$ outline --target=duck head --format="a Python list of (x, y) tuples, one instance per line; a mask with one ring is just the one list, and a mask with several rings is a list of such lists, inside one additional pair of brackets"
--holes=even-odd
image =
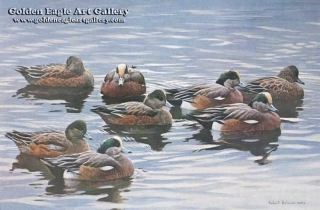
[(159, 109), (163, 107), (163, 106), (167, 106), (169, 107), (172, 105), (167, 102), (166, 96), (162, 90), (156, 90), (151, 93), (147, 95), (148, 96), (144, 99), (143, 103), (148, 106), (152, 108), (153, 109)]
[(66, 69), (71, 71), (77, 74), (78, 75), (82, 75), (85, 70), (84, 67), (82, 60), (80, 58), (73, 56), (71, 56), (67, 59), (66, 64)]
[(92, 139), (87, 133), (87, 126), (85, 122), (81, 120), (76, 120), (67, 127), (65, 131), (65, 134), (68, 140), (72, 141), (73, 140), (80, 140), (84, 138), (91, 140)]
[(274, 112), (278, 112), (278, 111), (272, 104), (272, 98), (270, 94), (271, 93), (266, 92), (262, 92), (258, 94), (257, 94), (255, 98), (249, 103), (249, 106), (252, 107), (252, 108), (264, 113), (267, 112), (271, 111)]
[(289, 66), (280, 71), (278, 75), (277, 76), (281, 78), (285, 79), (290, 82), (296, 82), (304, 85), (305, 83), (299, 79), (299, 71), (296, 66), (290, 65), (292, 66)]
[(234, 70), (231, 69), (221, 74), (219, 78), (216, 82), (216, 83), (229, 88), (234, 88), (235, 86), (246, 87), (246, 85), (240, 81), (240, 75), (238, 71)]
[(100, 146), (97, 150), (97, 152), (103, 154), (107, 154), (110, 156), (115, 156), (119, 155), (120, 152), (129, 152), (128, 150), (124, 148), (122, 141), (122, 139), (118, 136), (113, 136), (103, 141)]
[(122, 86), (124, 84), (125, 80), (125, 77), (128, 73), (129, 75), (128, 66), (125, 64), (119, 64), (116, 69), (116, 73), (118, 74), (119, 78), (118, 82), (119, 86)]

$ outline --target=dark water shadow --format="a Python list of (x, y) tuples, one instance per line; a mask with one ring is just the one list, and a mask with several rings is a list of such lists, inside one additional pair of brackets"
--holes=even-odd
[(107, 97), (105, 96), (101, 96), (103, 103), (107, 104), (106, 105), (122, 103), (126, 102), (135, 101), (139, 102), (143, 102), (144, 98), (145, 100), (146, 95), (140, 95), (142, 96), (128, 97), (122, 98), (120, 99)]
[(9, 171), (13, 173), (16, 169), (26, 169), (30, 172), (41, 172), (43, 176), (43, 178), (41, 179), (49, 180), (53, 178), (54, 178), (49, 169), (42, 163), (38, 157), (36, 157), (22, 153), (21, 153), (16, 157), (17, 161), (12, 163), (12, 167)]
[(164, 137), (163, 138), (163, 134), (169, 132), (171, 127), (171, 125), (121, 125), (112, 125), (106, 124), (108, 125), (103, 126), (103, 130), (109, 133), (110, 134), (116, 134), (125, 137), (124, 141), (125, 140), (133, 140), (137, 142), (144, 143), (150, 145), (151, 149), (156, 151), (160, 151), (164, 148), (166, 144), (171, 143), (169, 142), (162, 142), (168, 139)]
[(46, 187), (46, 196), (57, 196), (65, 194), (70, 195), (70, 194), (83, 195), (93, 195), (97, 197), (97, 201), (117, 203), (121, 203), (126, 200), (121, 194), (121, 192), (130, 191), (130, 187), (132, 182), (132, 178), (125, 178), (121, 179), (107, 181), (86, 181), (66, 179), (53, 179), (47, 184), (51, 186)]
[[(79, 113), (81, 112), (85, 102), (85, 99), (88, 98), (89, 94), (91, 94), (93, 90), (93, 87), (83, 88), (67, 87), (69, 88), (63, 87), (43, 87), (32, 85), (27, 85), (26, 87), (19, 89), (13, 97), (17, 97), (19, 99), (23, 98), (24, 99), (35, 100), (39, 99), (52, 100), (63, 100), (67, 102), (65, 103), (58, 103), (64, 105), (68, 109), (65, 111), (72, 113)], [(57, 103), (52, 103), (53, 106)]]
[(200, 132), (195, 134), (191, 137), (186, 139), (187, 140), (194, 139), (199, 141), (205, 144), (214, 145), (213, 147), (197, 150), (199, 152), (205, 150), (215, 150), (234, 149), (245, 152), (248, 151), (254, 156), (262, 156), (262, 159), (254, 161), (260, 165), (264, 165), (270, 163), (271, 161), (267, 159), (270, 156), (271, 152), (276, 151), (278, 147), (278, 139), (281, 134), (281, 128), (269, 131), (240, 132), (220, 132), (220, 136), (216, 141), (212, 135), (211, 130), (205, 129), (204, 128), (199, 131)]
[[(303, 99), (301, 98), (297, 98), (299, 99), (289, 100), (273, 99), (273, 105), (279, 110), (278, 114), (280, 117), (289, 118), (296, 118), (299, 116), (299, 112), (303, 110)], [(243, 94), (244, 99), (244, 103), (249, 104), (253, 99), (256, 95), (254, 94)]]

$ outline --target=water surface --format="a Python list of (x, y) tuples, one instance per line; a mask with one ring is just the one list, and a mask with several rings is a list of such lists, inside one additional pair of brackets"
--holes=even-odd
[[(271, 2), (253, 1), (203, 1), (199, 3), (191, 1), (162, 2), (158, 1), (151, 3), (140, 1), (131, 2), (99, 1), (92, 3), (73, 1), (57, 1), (51, 4), (41, 1), (21, 2), (1, 1), (0, 34), (1, 55), (0, 70), (0, 165), (0, 209), (70, 209), (113, 209), (316, 209), (319, 205), (320, 166), (319, 161), (320, 131), (319, 92), (320, 40), (320, 1), (302, 1), (275, 1)], [(173, 126), (148, 128), (114, 127), (106, 124), (97, 114), (90, 112), (92, 106), (106, 103), (99, 92), (104, 76), (119, 63), (137, 66), (146, 78), (148, 91), (177, 85), (181, 86), (214, 81), (223, 71), (233, 68), (239, 71), (244, 81), (263, 76), (275, 75), (283, 68), (289, 65), (296, 65), (300, 71), (300, 79), (304, 82), (305, 98), (289, 106), (281, 103), (284, 121), (278, 131), (251, 134), (244, 136), (202, 129), (200, 125), (186, 117), (187, 109), (175, 107), (170, 110), (174, 118)], [(133, 152), (128, 155), (136, 166), (135, 174), (131, 179), (100, 183), (55, 180), (37, 159), (21, 154), (12, 141), (4, 137), (5, 132), (14, 130), (25, 131), (36, 131), (48, 129), (64, 130), (68, 124), (77, 119), (85, 120), (88, 125), (88, 133), (95, 139), (89, 142), (92, 149), (96, 149), (102, 140), (116, 133), (125, 139), (125, 146)], [(83, 59), (84, 65), (96, 76), (94, 89), (71, 92), (39, 89), (28, 86), (24, 78), (14, 69), (19, 65), (31, 66), (37, 64), (64, 63), (71, 54)], [(109, 7), (130, 9), (124, 24), (14, 24), (7, 12), (9, 7), (56, 8), (86, 8), (91, 7)]]

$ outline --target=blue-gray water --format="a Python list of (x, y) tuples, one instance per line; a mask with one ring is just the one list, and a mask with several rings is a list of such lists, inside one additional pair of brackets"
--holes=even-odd
[[(0, 73), (0, 166), (0, 209), (120, 209), (315, 209), (319, 208), (320, 162), (319, 152), (320, 140), (320, 98), (317, 94), (320, 90), (320, 2), (316, 0), (300, 1), (277, 1), (155, 1), (151, 3), (143, 1), (94, 1), (59, 1), (48, 3), (41, 1), (1, 1), (0, 31)], [(104, 104), (99, 91), (104, 75), (121, 62), (137, 66), (146, 78), (148, 92), (157, 88), (213, 81), (225, 70), (233, 68), (239, 71), (244, 81), (257, 77), (275, 75), (283, 68), (289, 65), (296, 65), (300, 71), (300, 79), (304, 81), (305, 98), (301, 101), (289, 107), (280, 131), (249, 137), (238, 136), (229, 139), (218, 131), (209, 132), (184, 116), (185, 109), (173, 108), (174, 123), (171, 127), (142, 130), (111, 128), (97, 115), (89, 111), (92, 106)], [(36, 159), (19, 155), (19, 151), (12, 141), (4, 137), (4, 133), (12, 130), (27, 131), (36, 131), (48, 129), (63, 129), (76, 118), (87, 121), (90, 135), (95, 139), (89, 142), (92, 149), (96, 149), (102, 140), (115, 133), (126, 139), (125, 146), (133, 152), (126, 155), (131, 158), (136, 168), (135, 175), (130, 180), (105, 183), (74, 182), (63, 183), (49, 181), (53, 178)], [(26, 80), (14, 69), (19, 65), (29, 66), (50, 63), (64, 63), (70, 54), (82, 58), (85, 66), (95, 75), (95, 90), (75, 95), (57, 96), (26, 88)], [(10, 7), (30, 7), (40, 9), (50, 7), (59, 9), (65, 7), (73, 10), (77, 7), (82, 8), (108, 7), (130, 9), (124, 23), (96, 24), (75, 23), (71, 24), (48, 23), (44, 24), (13, 23), (12, 18), (23, 17), (7, 15)], [(257, 163), (268, 151), (270, 163), (263, 165)], [(31, 19), (43, 16), (23, 16)]]

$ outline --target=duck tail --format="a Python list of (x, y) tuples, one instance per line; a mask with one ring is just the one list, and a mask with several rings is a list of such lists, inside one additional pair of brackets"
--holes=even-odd
[(181, 106), (182, 102), (182, 100), (178, 99), (176, 99), (173, 97), (169, 95), (167, 95), (167, 100), (170, 104), (174, 106), (179, 106), (177, 107)]
[(106, 107), (97, 105), (98, 106), (94, 106), (94, 107), (90, 109), (91, 111), (98, 114), (105, 113), (109, 113), (112, 111), (110, 110)]
[(190, 117), (196, 121), (200, 124), (203, 125), (201, 126), (207, 129), (211, 129), (212, 127), (213, 121), (211, 120), (206, 119), (199, 115), (192, 115), (186, 114)]
[(54, 165), (52, 161), (53, 159), (51, 158), (44, 158), (39, 160), (50, 170), (51, 174), (55, 176), (58, 179), (62, 179), (63, 177), (63, 176), (65, 169), (57, 166), (55, 164)]
[(6, 137), (12, 140), (18, 147), (23, 146), (27, 146), (29, 145), (31, 141), (30, 139), (30, 135), (28, 133), (24, 133), (16, 131), (12, 131), (14, 132), (8, 132), (5, 134), (5, 138)]

